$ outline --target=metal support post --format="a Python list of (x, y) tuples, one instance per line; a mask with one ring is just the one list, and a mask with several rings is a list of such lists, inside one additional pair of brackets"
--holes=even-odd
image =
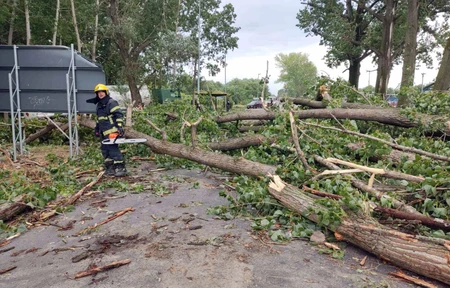
[(70, 156), (71, 158), (79, 154), (77, 118), (76, 93), (76, 87), (75, 68), (76, 70), (75, 61), (75, 53), (73, 43), (71, 46), (71, 60), (68, 71), (66, 75), (67, 95), (68, 122), (69, 126), (69, 134)]

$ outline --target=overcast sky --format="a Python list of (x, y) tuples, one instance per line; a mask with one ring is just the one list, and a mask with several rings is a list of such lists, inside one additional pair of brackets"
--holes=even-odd
[[(255, 78), (265, 74), (267, 59), (269, 63), (269, 70), (270, 80), (269, 87), (271, 93), (276, 94), (282, 87), (282, 83), (275, 83), (279, 75), (280, 71), (276, 68), (274, 60), (276, 54), (280, 53), (301, 52), (308, 54), (310, 59), (317, 67), (320, 74), (328, 73), (333, 80), (339, 77), (348, 79), (348, 72), (342, 72), (347, 68), (344, 66), (334, 69), (327, 68), (323, 59), (327, 49), (319, 44), (320, 37), (308, 37), (296, 26), (297, 22), (296, 16), (302, 5), (300, 0), (222, 0), (222, 4), (230, 3), (234, 6), (237, 16), (236, 25), (241, 28), (237, 35), (239, 48), (229, 53), (227, 59), (227, 81), (236, 78)], [(431, 70), (427, 69), (423, 66), (416, 73), (415, 84), (421, 84), (422, 80), (421, 73), (425, 73), (424, 78), (424, 83), (428, 83), (434, 80), (437, 74), (437, 69)], [(362, 64), (360, 80), (360, 87), (368, 86), (369, 76), (368, 70), (372, 70), (376, 68), (372, 63), (372, 59), (367, 59)], [(397, 88), (401, 79), (401, 66), (395, 66), (392, 72), (389, 87)], [(223, 70), (218, 76), (212, 77), (202, 74), (208, 79), (225, 82), (225, 74)], [(375, 86), (376, 72), (371, 72), (370, 77), (370, 84)]]

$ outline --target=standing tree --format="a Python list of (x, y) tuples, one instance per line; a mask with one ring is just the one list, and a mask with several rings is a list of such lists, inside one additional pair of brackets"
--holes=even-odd
[(447, 40), (444, 50), (443, 55), (437, 77), (436, 76), (436, 81), (434, 85), (434, 90), (448, 90), (450, 87), (450, 72), (449, 74), (450, 68), (450, 36)]
[(28, 0), (24, 0), (24, 9), (25, 15), (26, 33), (26, 45), (30, 45), (31, 41), (31, 33), (30, 20), (29, 5)]
[(363, 1), (359, 1), (355, 4), (352, 0), (339, 1), (311, 0), (305, 3), (305, 7), (296, 15), (299, 22), (297, 26), (307, 33), (312, 35), (321, 37), (320, 44), (327, 46), (328, 50), (325, 58), (329, 67), (337, 67), (343, 63), (348, 65), (349, 75), (348, 80), (350, 84), (358, 88), (361, 62), (367, 57), (372, 54), (372, 50), (368, 46), (368, 37), (374, 34), (375, 31), (370, 32), (371, 26), (374, 16), (368, 14)]
[(317, 73), (317, 69), (315, 65), (309, 60), (307, 55), (302, 53), (293, 53), (287, 54), (279, 53), (275, 58), (277, 68), (281, 69), (280, 75), (276, 83), (284, 83), (287, 90), (288, 95), (292, 97), (296, 97), (300, 96), (304, 94), (308, 88), (316, 82)]

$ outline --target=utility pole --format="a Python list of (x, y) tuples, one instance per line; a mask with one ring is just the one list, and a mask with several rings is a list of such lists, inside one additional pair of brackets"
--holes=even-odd
[(201, 70), (201, 0), (199, 0), (198, 20), (198, 51), (199, 55), (198, 60), (197, 87), (197, 97), (200, 97), (200, 88)]
[(368, 83), (368, 86), (370, 86), (370, 78), (371, 72), (377, 71), (377, 69), (373, 69), (375, 70), (367, 70), (365, 71), (369, 73)]
[(421, 88), (422, 94), (424, 91), (424, 77), (425, 73), (421, 73), (422, 77), (422, 81)]

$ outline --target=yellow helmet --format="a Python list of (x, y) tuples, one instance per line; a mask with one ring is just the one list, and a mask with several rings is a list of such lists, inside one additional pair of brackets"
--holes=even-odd
[(95, 94), (96, 93), (100, 91), (105, 91), (106, 94), (109, 95), (109, 90), (107, 86), (103, 84), (97, 84), (94, 89)]

